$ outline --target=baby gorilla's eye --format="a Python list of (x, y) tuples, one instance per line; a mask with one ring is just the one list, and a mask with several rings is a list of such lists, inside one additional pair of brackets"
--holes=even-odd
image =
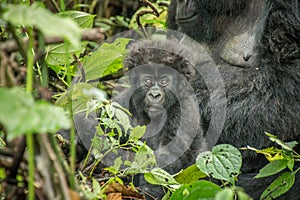
[(166, 78), (163, 78), (162, 80), (161, 78), (160, 85), (164, 87), (168, 86), (169, 82), (170, 81)]
[(148, 78), (144, 80), (144, 85), (148, 87), (152, 86), (152, 80)]

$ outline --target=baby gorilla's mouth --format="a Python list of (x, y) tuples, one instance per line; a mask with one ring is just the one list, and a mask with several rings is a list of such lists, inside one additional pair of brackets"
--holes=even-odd
[(163, 111), (164, 107), (160, 104), (154, 104), (150, 105), (146, 105), (148, 106), (146, 107), (149, 113), (150, 112), (159, 112)]

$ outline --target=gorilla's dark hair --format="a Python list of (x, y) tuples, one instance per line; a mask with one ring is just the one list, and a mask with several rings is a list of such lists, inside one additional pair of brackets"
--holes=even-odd
[[(261, 149), (276, 145), (263, 133), (268, 131), (284, 141), (300, 141), (300, 14), (300, 5), (299, 0), (248, 0), (222, 0), (218, 1), (198, 0), (181, 1), (171, 0), (168, 15), (168, 28), (182, 31), (197, 41), (205, 43), (214, 60), (218, 65), (226, 88), (227, 102), (226, 120), (218, 143), (228, 143), (237, 147), (252, 146)], [(242, 172), (237, 183), (243, 187), (254, 199), (259, 199), (262, 193), (271, 183), (275, 177), (269, 177), (262, 179), (252, 179), (268, 161), (261, 155), (244, 153)], [(254, 33), (255, 37), (252, 54), (255, 62), (249, 63), (247, 58), (244, 63), (248, 62), (248, 66), (236, 64), (232, 60), (224, 58), (220, 52), (229, 51), (222, 45), (228, 42), (233, 46), (238, 42), (237, 38), (244, 33)], [(199, 102), (205, 102), (200, 108), (204, 126), (210, 122), (210, 110), (209, 97), (206, 93), (205, 86), (197, 85)], [(299, 200), (300, 173), (297, 173), (294, 185), (289, 192), (276, 199)], [(188, 17), (189, 11), (197, 11), (200, 17), (180, 22), (176, 21), (178, 13)], [(247, 53), (244, 45), (237, 45), (234, 53)], [(182, 3), (189, 3), (196, 6), (177, 9), (178, 5), (184, 7)], [(298, 152), (300, 148), (298, 144), (294, 149)], [(299, 167), (299, 163), (295, 164), (295, 168)], [(272, 198), (272, 190), (270, 194), (268, 198)], [(212, 7), (212, 9), (202, 9)], [(238, 55), (235, 59), (239, 59)]]
[(195, 55), (187, 49), (182, 45), (172, 40), (141, 40), (131, 44), (129, 47), (129, 51), (128, 55), (124, 58), (124, 66), (129, 70), (135, 67), (146, 64), (162, 64), (171, 67), (176, 70), (189, 79), (195, 75)]

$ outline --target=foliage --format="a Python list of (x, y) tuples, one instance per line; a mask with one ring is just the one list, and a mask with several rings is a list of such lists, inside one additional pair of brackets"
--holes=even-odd
[[(114, 75), (122, 70), (123, 57), (127, 52), (126, 47), (131, 40), (124, 38), (118, 38), (114, 41), (104, 42), (95, 50), (96, 43), (80, 40), (82, 30), (100, 26), (111, 34), (113, 27), (136, 28), (141, 25), (146, 26), (150, 25), (162, 28), (166, 28), (167, 7), (163, 4), (168, 2), (158, 1), (153, 4), (161, 15), (157, 16), (148, 13), (149, 8), (143, 7), (137, 10), (133, 16), (128, 17), (118, 15), (105, 18), (97, 16), (92, 12), (95, 8), (95, 0), (91, 5), (75, 4), (70, 8), (60, 0), (60, 4), (53, 2), (57, 14), (51, 14), (49, 5), (41, 3), (35, 3), (31, 6), (24, 4), (0, 4), (0, 37), (3, 42), (14, 39), (17, 45), (16, 53), (5, 52), (0, 43), (1, 63), (1, 79), (17, 75), (24, 78), (21, 82), (10, 81), (3, 86), (16, 86), (12, 88), (0, 88), (0, 147), (7, 147), (18, 139), (18, 136), (30, 136), (50, 133), (49, 136), (61, 129), (70, 129), (72, 134), (71, 122), (73, 114), (83, 113), (87, 116), (93, 113), (97, 113), (96, 135), (93, 139), (88, 155), (76, 173), (77, 183), (73, 185), (71, 177), (75, 177), (75, 173), (65, 162), (60, 159), (60, 153), (55, 142), (51, 142), (51, 149), (50, 158), (56, 153), (50, 173), (57, 173), (52, 177), (59, 177), (70, 176), (68, 188), (58, 188), (66, 183), (56, 185), (56, 178), (46, 183), (53, 181), (53, 190), (65, 198), (67, 193), (74, 190), (87, 199), (104, 199), (113, 187), (120, 187), (123, 192), (137, 193), (135, 189), (132, 177), (142, 173), (150, 184), (163, 186), (166, 191), (165, 199), (186, 199), (247, 200), (251, 199), (242, 189), (236, 186), (242, 163), (242, 158), (238, 149), (227, 144), (215, 146), (211, 151), (201, 153), (197, 158), (195, 164), (174, 175), (156, 166), (154, 152), (141, 139), (146, 130), (145, 126), (132, 126), (130, 122), (130, 113), (115, 102), (109, 101), (105, 91), (99, 89), (99, 85), (90, 82)], [(260, 170), (255, 178), (263, 178), (278, 174), (278, 176), (262, 194), (261, 199), (273, 199), (279, 197), (290, 189), (295, 181), (295, 175), (300, 168), (295, 169), (295, 162), (299, 162), (300, 156), (293, 149), (298, 142), (284, 142), (267, 132), (267, 136), (281, 148), (272, 147), (261, 150), (250, 147), (244, 148), (266, 156), (270, 163)], [(31, 193), (26, 186), (34, 183), (33, 176), (24, 178), (24, 169), (19, 168), (20, 174), (16, 174), (16, 179), (24, 189), (24, 193)], [(36, 170), (45, 163), (39, 163), (41, 155), (34, 155), (34, 144), (30, 138), (27, 142), (28, 155), (31, 160), (36, 162)], [(55, 106), (44, 100), (36, 100), (44, 97), (39, 91), (41, 84), (54, 93), (48, 100), (52, 102), (56, 99)], [(36, 137), (37, 149), (45, 154), (50, 148)], [(48, 37), (60, 37), (65, 40), (58, 44), (45, 45)], [(4, 168), (0, 167), (1, 182), (9, 175), (10, 167)], [(209, 177), (222, 181), (221, 186), (203, 179)], [(82, 79), (74, 79), (75, 84), (66, 90), (76, 73)], [(42, 169), (35, 178), (41, 175), (47, 177), (46, 169)], [(48, 74), (46, 70), (52, 70), (59, 80), (55, 82), (56, 78)], [(35, 87), (33, 93), (29, 88), (26, 93), (22, 88), (26, 83), (26, 88)], [(0, 185), (1, 197), (7, 197), (7, 191), (3, 192)], [(70, 158), (70, 166), (74, 165), (75, 155)], [(99, 169), (107, 176), (101, 176), (95, 172)], [(140, 20), (141, 24), (137, 24), (137, 16), (141, 16)], [(70, 148), (75, 148), (75, 143), (73, 139)], [(92, 156), (94, 159), (90, 165), (89, 160)], [(103, 166), (110, 159), (110, 165)], [(8, 69), (18, 69), (12, 73)], [(46, 85), (49, 79), (52, 86)], [(25, 78), (23, 67), (27, 73)], [(19, 162), (24, 160), (21, 155)], [(64, 167), (58, 169), (59, 164)], [(34, 76), (29, 76), (32, 71)], [(125, 178), (130, 177), (131, 181)]]
[(20, 88), (16, 88), (10, 89), (0, 88), (0, 121), (4, 126), (8, 132), (7, 138), (10, 140), (25, 133), (29, 134), (36, 133), (54, 133), (63, 128), (66, 129), (71, 127), (71, 123), (64, 110), (58, 107), (52, 105), (47, 102), (41, 101), (34, 101), (33, 97)]
[[(167, 1), (158, 1), (155, 3), (152, 4), (157, 8), (159, 15), (158, 17), (152, 14), (142, 15), (140, 21), (143, 26), (147, 26), (148, 25), (160, 28), (166, 28), (167, 9), (167, 5), (170, 3)], [(135, 29), (140, 27), (139, 26), (137, 22), (137, 17), (141, 12), (149, 10), (150, 9), (146, 7), (142, 7), (138, 9), (131, 19), (129, 26), (129, 28)]]
[(130, 40), (131, 39), (123, 38), (118, 38), (112, 43), (104, 43), (95, 51), (91, 53), (83, 58), (83, 64), (85, 72), (85, 77), (87, 81), (103, 77), (104, 76), (118, 72), (122, 67), (123, 59), (124, 54), (127, 52), (126, 46)]
[[(171, 199), (176, 199), (179, 195), (181, 199), (193, 199), (197, 198), (222, 200), (225, 199), (232, 199), (248, 200), (252, 198), (245, 193), (245, 192), (238, 187), (234, 186), (238, 177), (242, 163), (242, 158), (239, 150), (232, 146), (227, 144), (216, 145), (211, 151), (200, 153), (197, 158), (196, 163), (201, 172), (196, 172), (193, 165), (179, 174), (177, 180), (185, 180), (184, 184), (179, 189), (175, 191), (171, 197)], [(280, 196), (289, 190), (293, 185), (295, 181), (295, 175), (300, 169), (300, 168), (294, 169), (294, 163), (299, 160), (299, 154), (292, 150), (298, 142), (284, 142), (280, 140), (272, 134), (266, 133), (270, 138), (273, 141), (282, 147), (282, 149), (280, 149), (273, 147), (262, 150), (258, 150), (252, 147), (242, 148), (243, 149), (249, 149), (265, 155), (267, 159), (272, 161), (259, 171), (255, 178), (262, 178), (277, 174), (280, 174), (261, 195), (260, 200), (270, 199), (274, 199)], [(201, 193), (199, 189), (193, 190), (193, 187), (197, 188), (197, 187), (201, 188), (210, 183), (199, 181), (198, 178), (205, 178), (200, 174), (203, 173), (216, 179), (228, 182), (222, 184), (227, 186), (229, 182), (231, 186), (220, 189), (209, 194), (205, 192)], [(197, 176), (189, 182), (184, 179), (184, 177), (193, 176), (197, 173)], [(279, 173), (288, 168), (289, 171), (283, 173)], [(180, 174), (184, 174), (184, 176), (180, 178)], [(212, 195), (208, 197), (204, 195)]]
[(211, 152), (209, 151), (204, 152), (198, 155), (196, 162), (197, 165), (199, 169), (207, 175), (220, 180), (224, 180), (229, 182), (234, 185), (235, 185), (235, 179), (239, 172), (242, 165), (242, 156), (238, 149), (232, 146), (227, 144), (222, 144), (224, 145), (219, 145), (214, 147)]
[[(67, 41), (75, 47), (78, 47), (80, 42), (80, 30), (77, 25), (73, 20), (53, 15), (47, 10), (42, 8), (36, 4), (29, 7), (25, 5), (12, 5), (10, 4), (7, 8), (3, 15), (3, 19), (12, 24), (16, 26), (36, 26), (44, 35), (53, 36), (60, 36), (64, 37)], [(57, 27), (61, 27), (58, 30)]]
[(293, 185), (295, 181), (295, 175), (300, 169), (300, 168), (294, 169), (294, 165), (297, 160), (299, 162), (300, 155), (292, 149), (298, 144), (296, 141), (288, 142), (284, 142), (280, 140), (275, 136), (269, 133), (265, 133), (270, 139), (270, 140), (278, 144), (281, 148), (281, 149), (273, 147), (268, 148), (261, 150), (256, 149), (252, 147), (248, 147), (243, 149), (248, 149), (257, 152), (255, 153), (263, 154), (271, 162), (264, 166), (254, 178), (262, 178), (274, 175), (276, 174), (280, 174), (283, 170), (287, 169), (289, 170), (283, 173), (271, 183), (269, 187), (265, 189), (265, 190), (261, 195), (260, 199), (273, 199), (278, 197), (287, 192)]
[(276, 198), (287, 192), (293, 185), (295, 181), (295, 172), (285, 172), (272, 182), (270, 186), (263, 192), (260, 198), (261, 199), (266, 199), (271, 200)]
[(193, 165), (192, 165), (175, 175), (175, 180), (181, 184), (188, 183), (190, 183), (206, 177), (208, 176), (198, 168), (196, 164), (195, 164)]
[[(58, 73), (65, 68), (63, 68), (67, 63), (71, 63), (73, 59), (72, 55), (74, 54), (78, 56), (83, 53), (87, 44), (87, 42), (80, 42), (82, 43), (78, 46), (74, 47), (67, 44), (61, 43), (63, 44), (55, 44), (49, 45), (45, 48), (46, 54), (45, 59), (48, 65), (57, 73)], [(58, 14), (58, 16), (66, 18), (67, 17), (72, 19), (79, 27), (83, 29), (92, 28), (95, 15), (91, 15), (83, 12), (75, 11), (66, 11)], [(70, 69), (66, 72), (70, 73)]]
[(196, 200), (194, 199), (205, 200), (214, 199), (214, 198), (218, 191), (222, 190), (221, 189), (219, 186), (211, 182), (204, 180), (199, 180), (201, 181), (197, 181), (190, 184), (185, 184), (179, 188), (176, 192), (174, 192), (170, 199), (171, 200)]

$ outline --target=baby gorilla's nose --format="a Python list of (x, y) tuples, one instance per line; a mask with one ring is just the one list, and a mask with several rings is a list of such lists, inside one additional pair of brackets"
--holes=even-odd
[(161, 101), (163, 96), (161, 92), (158, 90), (156, 91), (151, 91), (149, 94), (149, 98), (153, 101), (160, 102)]

